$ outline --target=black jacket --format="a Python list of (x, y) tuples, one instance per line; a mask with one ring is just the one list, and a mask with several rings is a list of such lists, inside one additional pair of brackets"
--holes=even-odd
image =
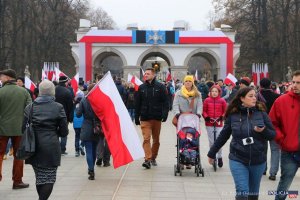
[(150, 83), (146, 81), (144, 84), (140, 85), (136, 96), (135, 103), (135, 118), (138, 119), (140, 118), (141, 121), (153, 120), (158, 120), (167, 119), (168, 115), (169, 108), (169, 104), (168, 99), (166, 87), (162, 84), (153, 79), (154, 80)]
[(93, 130), (97, 120), (97, 124), (98, 122), (97, 118), (94, 112), (93, 111), (91, 106), (89, 102), (86, 98), (83, 98), (80, 103), (78, 108), (76, 110), (76, 115), (77, 117), (81, 117), (83, 115), (84, 120), (83, 121), (81, 129), (80, 138), (83, 141), (99, 141), (99, 135), (94, 134), (94, 130)]
[[(66, 116), (62, 105), (54, 101), (54, 97), (46, 96), (40, 96), (34, 101), (33, 106), (33, 112), (32, 117), (33, 127), (36, 137), (36, 154), (25, 161), (26, 164), (32, 164), (33, 166), (46, 167), (56, 167), (60, 165), (61, 157), (61, 150), (60, 146), (59, 137), (64, 137), (68, 135), (68, 125)], [(25, 108), (23, 127), (23, 131), (24, 133), (26, 123), (28, 118), (31, 104)]]
[(273, 104), (275, 101), (280, 95), (272, 91), (274, 90), (271, 89), (262, 89), (259, 91), (260, 93), (264, 98), (266, 102), (264, 102), (267, 108), (267, 113), (269, 113)]
[(63, 105), (67, 118), (68, 122), (73, 122), (74, 113), (73, 106), (73, 100), (72, 95), (70, 91), (67, 87), (59, 85), (55, 87), (55, 101)]
[[(213, 158), (215, 157), (215, 155), (219, 150), (227, 141), (232, 134), (232, 139), (230, 145), (230, 150), (229, 159), (237, 161), (243, 163), (247, 165), (255, 165), (264, 163), (266, 160), (266, 154), (265, 152), (267, 144), (267, 140), (272, 140), (275, 136), (275, 130), (266, 112), (259, 111), (255, 108), (241, 108), (239, 112), (235, 113), (229, 115), (225, 122), (225, 124), (219, 136), (215, 142), (208, 153), (208, 157)], [(265, 128), (263, 132), (259, 133), (254, 131), (254, 126), (260, 124), (264, 124)], [(252, 137), (254, 141), (254, 144), (244, 145), (242, 140), (248, 137)]]

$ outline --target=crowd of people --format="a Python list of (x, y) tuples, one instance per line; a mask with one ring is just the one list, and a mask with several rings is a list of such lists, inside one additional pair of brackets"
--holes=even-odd
[[(267, 160), (268, 144), (270, 145), (271, 159), (269, 173), (269, 179), (275, 181), (278, 172), (280, 160), (281, 175), (277, 190), (276, 200), (286, 199), (286, 194), (300, 165), (300, 71), (295, 71), (292, 76), (292, 83), (275, 83), (266, 78), (260, 79), (260, 87), (255, 86), (248, 77), (242, 77), (238, 83), (225, 85), (221, 78), (215, 82), (202, 80), (198, 82), (190, 75), (185, 76), (182, 83), (178, 80), (175, 86), (170, 82), (166, 83), (156, 80), (154, 68), (145, 69), (144, 82), (137, 90), (131, 82), (124, 85), (121, 78), (114, 77), (115, 84), (133, 122), (141, 128), (145, 157), (141, 167), (149, 169), (153, 166), (158, 166), (157, 160), (160, 144), (160, 134), (162, 123), (166, 121), (171, 110), (177, 120), (180, 115), (189, 113), (197, 115), (200, 120), (204, 120), (208, 136), (210, 150), (207, 155), (210, 164), (216, 161), (219, 168), (224, 166), (222, 151), (222, 147), (231, 136), (229, 159), (229, 166), (235, 184), (237, 200), (248, 199), (258, 199), (261, 177), (267, 173)], [(48, 199), (52, 191), (56, 178), (57, 169), (61, 162), (61, 156), (68, 155), (67, 148), (68, 123), (73, 123), (75, 135), (74, 145), (75, 149), (74, 156), (86, 156), (88, 180), (95, 180), (95, 165), (106, 167), (110, 166), (110, 151), (101, 126), (101, 122), (96, 116), (88, 100), (85, 96), (95, 85), (80, 83), (79, 89), (75, 94), (67, 77), (61, 76), (57, 83), (45, 80), (40, 83), (37, 90), (33, 92), (24, 87), (24, 77), (17, 77), (14, 70), (8, 69), (0, 72), (1, 83), (0, 96), (0, 182), (2, 178), (2, 163), (7, 157), (8, 152), (14, 156), (13, 169), (13, 189), (29, 188), (29, 184), (22, 182), (24, 161), (16, 159), (16, 154), (28, 116), (32, 113), (33, 126), (36, 131), (38, 144), (36, 154), (25, 161), (26, 164), (31, 164), (36, 176), (36, 189), (40, 199)], [(181, 155), (185, 161), (189, 160), (186, 169), (190, 169), (194, 163), (196, 152), (192, 150), (195, 146), (195, 130), (189, 129), (184, 139), (179, 144), (182, 148)], [(98, 76), (96, 82), (103, 77)]]

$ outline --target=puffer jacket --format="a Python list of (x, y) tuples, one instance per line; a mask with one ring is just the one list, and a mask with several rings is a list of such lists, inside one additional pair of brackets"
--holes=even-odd
[[(226, 119), (224, 127), (220, 133), (220, 134), (208, 153), (208, 157), (215, 158), (215, 155), (219, 150), (227, 141), (232, 134), (232, 139), (230, 144), (230, 148), (229, 159), (237, 161), (242, 163), (246, 165), (254, 165), (261, 164), (266, 162), (266, 154), (265, 152), (268, 140), (274, 139), (275, 135), (275, 131), (271, 122), (266, 112), (260, 111), (255, 107), (251, 108), (240, 107), (239, 111), (231, 114)], [(265, 124), (265, 130), (259, 133), (254, 131), (254, 125)], [(247, 138), (252, 137), (254, 142), (253, 144), (245, 145), (243, 143), (243, 139)]]
[[(216, 86), (212, 86), (210, 90), (211, 92), (212, 88), (217, 88), (219, 92), (219, 94), (217, 97), (213, 98), (214, 97), (209, 97), (206, 99), (205, 99), (203, 107), (203, 115), (204, 119), (207, 117), (213, 118), (215, 119), (220, 117), (224, 117), (227, 105), (226, 101), (220, 96), (221, 92), (221, 88)], [(223, 120), (216, 122), (216, 127), (222, 127), (223, 125)], [(205, 121), (205, 125), (208, 126), (213, 126), (214, 124), (210, 121)]]
[(141, 121), (153, 120), (157, 120), (161, 121), (162, 119), (166, 119), (168, 116), (169, 108), (169, 104), (167, 92), (166, 87), (162, 84), (156, 81), (154, 78), (150, 84), (147, 80), (144, 84), (140, 85), (136, 96), (135, 103), (135, 118), (138, 119), (140, 118)]
[(92, 109), (92, 108), (87, 98), (83, 98), (80, 103), (78, 108), (76, 110), (76, 115), (77, 117), (81, 117), (83, 114), (83, 121), (81, 129), (80, 138), (83, 141), (98, 141), (99, 139), (99, 135), (94, 134), (94, 126), (97, 118), (95, 114)]
[(200, 116), (202, 115), (203, 105), (201, 94), (198, 96), (194, 98), (194, 105), (191, 111), (190, 105), (193, 98), (194, 97), (191, 97), (187, 98), (182, 95), (181, 90), (178, 90), (175, 94), (174, 100), (173, 103), (173, 111), (175, 115), (182, 113), (191, 113), (196, 114)]
[(48, 96), (39, 96), (33, 103), (29, 105), (25, 108), (24, 113), (23, 131), (25, 130), (25, 126), (31, 109), (31, 105), (33, 105), (32, 120), (34, 132), (36, 136), (36, 151), (35, 155), (24, 161), (27, 164), (32, 164), (33, 166), (44, 167), (55, 167), (60, 166), (61, 158), (61, 150), (60, 146), (59, 137), (64, 137), (68, 135), (68, 127), (67, 118), (64, 109), (62, 105), (54, 101), (54, 97)]

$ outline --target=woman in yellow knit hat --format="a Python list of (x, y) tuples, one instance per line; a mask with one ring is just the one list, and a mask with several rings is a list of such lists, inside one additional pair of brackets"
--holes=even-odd
[[(180, 90), (178, 90), (175, 94), (174, 100), (173, 103), (173, 111), (176, 117), (178, 118), (180, 114), (185, 113), (191, 113), (195, 114), (200, 117), (202, 115), (203, 105), (201, 95), (197, 88), (194, 84), (194, 79), (192, 75), (186, 75), (184, 78), (183, 85)], [(191, 168), (191, 166), (187, 166), (187, 170)]]

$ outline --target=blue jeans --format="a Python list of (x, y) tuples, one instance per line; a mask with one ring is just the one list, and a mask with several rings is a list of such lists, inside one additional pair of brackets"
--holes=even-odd
[(235, 161), (233, 160), (229, 160), (229, 166), (235, 183), (236, 193), (236, 197), (248, 197), (248, 195), (259, 195), (259, 190), (260, 186), (261, 178), (265, 169), (265, 167), (266, 163), (255, 165), (246, 165), (240, 162)]
[(75, 132), (75, 151), (77, 152), (81, 149), (79, 148), (83, 148), (84, 146), (82, 141), (80, 145), (80, 138), (81, 128), (74, 128)]
[[(281, 175), (280, 180), (278, 185), (277, 190), (279, 194), (283, 192), (284, 191), (288, 191), (291, 185), (296, 173), (297, 173), (298, 167), (297, 163), (294, 161), (291, 154), (287, 152), (283, 151), (281, 151)], [(277, 195), (275, 198), (275, 200), (285, 200), (287, 195)]]
[(132, 121), (134, 121), (135, 117), (135, 109), (128, 109), (128, 111)]
[[(280, 149), (279, 145), (274, 141), (276, 140), (273, 140), (269, 141), (271, 153), (270, 167), (269, 174), (272, 175), (277, 175), (277, 173), (279, 169), (280, 153)], [(267, 170), (267, 166), (266, 164), (266, 168)]]
[(88, 166), (88, 170), (90, 171), (94, 171), (95, 161), (96, 163), (96, 155), (97, 143), (99, 142), (95, 141), (85, 141), (84, 143), (86, 151), (86, 158)]

